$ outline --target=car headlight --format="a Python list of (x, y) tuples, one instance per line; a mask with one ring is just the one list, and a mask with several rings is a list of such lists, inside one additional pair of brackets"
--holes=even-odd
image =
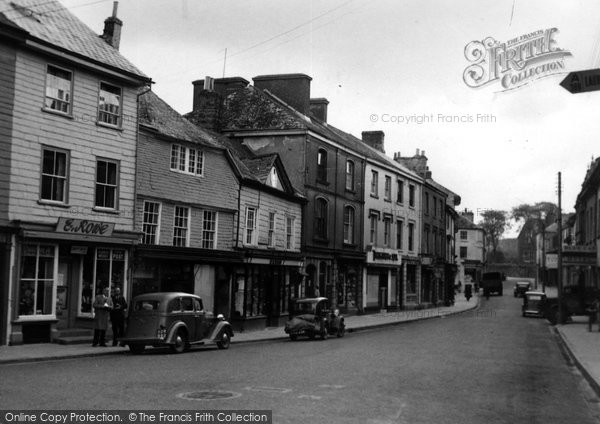
[(167, 335), (167, 331), (166, 328), (162, 327), (157, 330), (157, 338), (161, 340), (163, 340), (165, 339)]

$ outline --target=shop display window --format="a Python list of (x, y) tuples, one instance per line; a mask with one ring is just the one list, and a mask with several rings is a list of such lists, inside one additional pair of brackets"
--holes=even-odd
[(33, 244), (26, 244), (23, 248), (23, 254), (21, 266), (21, 276), (19, 290), (19, 304), (18, 313), (20, 317), (38, 316), (50, 316), (54, 315), (56, 274), (57, 266), (57, 245)]

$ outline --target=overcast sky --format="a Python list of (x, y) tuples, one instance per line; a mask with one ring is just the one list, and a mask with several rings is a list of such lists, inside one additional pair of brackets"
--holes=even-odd
[[(425, 150), (434, 179), (463, 197), (459, 209), (470, 208), (478, 215), (485, 209), (509, 210), (518, 204), (545, 201), (557, 202), (557, 172), (563, 172), (563, 211), (572, 211), (588, 165), (598, 153), (600, 92), (572, 94), (558, 85), (569, 72), (599, 67), (600, 23), (600, 2), (594, 0), (566, 1), (499, 0), (491, 1), (396, 1), (352, 0), (320, 1), (298, 0), (289, 1), (273, 0), (238, 1), (226, 0), (120, 0), (118, 15), (124, 22), (120, 51), (156, 82), (152, 89), (180, 113), (188, 113), (192, 107), (192, 81), (206, 77), (240, 76), (250, 81), (257, 75), (284, 73), (304, 73), (312, 77), (311, 96), (329, 99), (328, 123), (359, 137), (364, 130), (384, 130), (386, 154), (413, 155), (417, 149)], [(560, 73), (537, 79), (517, 89), (505, 90), (499, 81), (477, 88), (468, 87), (462, 76), (469, 63), (464, 54), (468, 43), (491, 37), (501, 43), (554, 27), (553, 46), (571, 54), (563, 57)], [(112, 0), (62, 0), (64, 5), (100, 34), (104, 19), (112, 13)]]

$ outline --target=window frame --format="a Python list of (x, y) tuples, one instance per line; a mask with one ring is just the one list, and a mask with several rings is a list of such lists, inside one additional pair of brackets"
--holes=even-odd
[(404, 181), (400, 179), (397, 179), (397, 198), (396, 202), (399, 204), (403, 204), (404, 202)]
[[(203, 210), (202, 217), (202, 248), (207, 249), (217, 249), (218, 231), (218, 212), (211, 210)], [(207, 222), (210, 225), (207, 229)]]
[(354, 191), (355, 189), (355, 162), (350, 159), (349, 158), (346, 162), (346, 177), (345, 186), (346, 190), (350, 191)]
[[(70, 151), (68, 150), (46, 145), (41, 146), (40, 170), (39, 195), (39, 201), (43, 203), (50, 203), (60, 205), (67, 205), (69, 200), (70, 176)], [(44, 161), (45, 151), (52, 151), (54, 154), (54, 159), (56, 159), (56, 153), (65, 154), (65, 173), (64, 177), (56, 174), (44, 174)], [(45, 176), (53, 181), (57, 178), (63, 178), (63, 200), (48, 199), (43, 197), (44, 183)], [(56, 163), (53, 163), (53, 167), (56, 168)]]
[(324, 183), (328, 182), (328, 168), (327, 170), (328, 162), (328, 154), (327, 150), (323, 148), (319, 148), (317, 152), (317, 181)]
[(378, 198), (378, 180), (379, 172), (376, 170), (371, 170), (371, 181), (370, 196), (373, 197)]
[(356, 211), (354, 207), (350, 205), (346, 205), (344, 208), (343, 225), (343, 243), (351, 245), (355, 243), (355, 229)]
[(392, 184), (392, 180), (391, 176), (387, 175), (385, 175), (384, 182), (384, 200), (390, 202), (391, 202)]
[(369, 214), (369, 244), (372, 245), (377, 245), (378, 235), (378, 228), (379, 214), (375, 212), (371, 211)]
[(383, 245), (386, 247), (391, 247), (391, 233), (392, 221), (392, 217), (384, 214), (383, 221), (384, 225), (384, 232)]
[[(162, 213), (162, 203), (148, 200), (143, 200), (142, 219), (142, 244), (151, 245), (159, 245), (160, 243), (161, 213)], [(146, 211), (146, 206), (151, 204), (157, 206), (157, 211)], [(147, 214), (152, 216), (156, 216), (156, 223), (146, 221)], [(154, 233), (152, 234), (146, 231), (147, 225), (154, 229)], [(152, 237), (154, 238), (153, 242), (147, 242), (147, 238), (151, 238)]]
[(294, 248), (293, 243), (294, 245), (294, 229), (295, 217), (291, 216), (286, 216), (286, 250), (290, 250)]
[(275, 247), (276, 233), (276, 212), (270, 211), (269, 214), (268, 228), (267, 239), (267, 245), (270, 249)]
[[(115, 211), (119, 209), (120, 185), (120, 162), (121, 161), (103, 157), (96, 157), (96, 172), (94, 188), (94, 209)], [(107, 174), (109, 169), (109, 165), (115, 165), (115, 185), (111, 184), (107, 181), (102, 183), (98, 181), (99, 175), (99, 166), (100, 162), (105, 162), (107, 165)], [(99, 205), (98, 191), (99, 185), (105, 188), (114, 188), (114, 206)], [(106, 191), (103, 196), (106, 202)]]
[[(178, 143), (171, 143), (170, 156), (170, 171), (176, 172), (188, 175), (203, 177), (204, 175), (204, 169), (205, 159), (204, 150), (186, 146)], [(193, 163), (194, 170), (190, 171), (191, 164)], [(177, 155), (173, 154), (177, 149)], [(193, 152), (193, 161), (191, 158)]]
[[(187, 206), (175, 205), (173, 211), (173, 231), (172, 246), (177, 247), (189, 247), (191, 219), (190, 220), (191, 208)], [(177, 210), (187, 210), (186, 216), (178, 216)], [(185, 220), (185, 227), (177, 225), (177, 219), (181, 219)], [(183, 237), (179, 234), (177, 234), (177, 229), (181, 230), (185, 230), (185, 237)], [(175, 240), (184, 240), (184, 244), (182, 245)]]
[[(254, 206), (246, 206), (244, 224), (244, 235), (243, 244), (253, 246), (257, 245), (258, 235), (257, 237), (258, 230), (257, 232), (258, 224), (257, 226), (258, 216), (258, 208)], [(252, 222), (250, 225), (250, 215), (252, 215)]]
[(403, 246), (404, 228), (404, 222), (402, 219), (398, 219), (396, 225), (396, 249), (399, 250), (403, 250)]
[(328, 240), (328, 225), (329, 203), (326, 198), (320, 197), (315, 198), (314, 221), (314, 237), (323, 240)]
[[(97, 114), (96, 121), (98, 125), (105, 126), (111, 128), (116, 128), (118, 129), (122, 128), (123, 114), (123, 87), (106, 81), (101, 80), (98, 87), (97, 110)], [(101, 94), (103, 91), (115, 95), (115, 94), (103, 88), (103, 84), (105, 86), (114, 88), (119, 90), (119, 106), (118, 113), (109, 112), (101, 108)], [(108, 122), (102, 118), (103, 114), (109, 116), (116, 117), (117, 123)]]
[(409, 184), (409, 207), (414, 208), (415, 206), (415, 197), (416, 199), (415, 193), (416, 195), (415, 185), (411, 184)]
[[(74, 79), (74, 72), (69, 69), (49, 63), (46, 63), (46, 75), (44, 87), (44, 93), (43, 110), (49, 112), (68, 117), (72, 117), (73, 111), (73, 101)], [(48, 95), (50, 68), (70, 74), (69, 87), (69, 93), (68, 91), (69, 100), (65, 100), (53, 97)], [(55, 102), (63, 103), (67, 105), (67, 111), (65, 111), (48, 106), (47, 102), (49, 99)]]

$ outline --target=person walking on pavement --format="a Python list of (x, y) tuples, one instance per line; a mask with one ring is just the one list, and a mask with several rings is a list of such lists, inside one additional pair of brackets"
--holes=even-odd
[(110, 311), (110, 318), (112, 326), (113, 338), (112, 345), (116, 346), (119, 338), (124, 336), (125, 316), (127, 308), (127, 303), (125, 299), (122, 295), (119, 287), (115, 287), (114, 291), (112, 295), (112, 301), (113, 307)]
[[(591, 305), (587, 308), (586, 312), (588, 313), (588, 331), (592, 332), (592, 327), (594, 323), (598, 322), (598, 316), (600, 312), (600, 300), (597, 298), (595, 298)], [(600, 325), (599, 327), (599, 332), (600, 330)]]
[(104, 288), (95, 298), (93, 305), (94, 311), (94, 333), (92, 346), (95, 347), (99, 345), (105, 347), (106, 347), (105, 335), (108, 325), (109, 313), (112, 308), (112, 300), (109, 296), (109, 288)]
[(464, 290), (464, 295), (467, 301), (469, 301), (472, 296), (472, 288), (470, 284), (466, 284)]

